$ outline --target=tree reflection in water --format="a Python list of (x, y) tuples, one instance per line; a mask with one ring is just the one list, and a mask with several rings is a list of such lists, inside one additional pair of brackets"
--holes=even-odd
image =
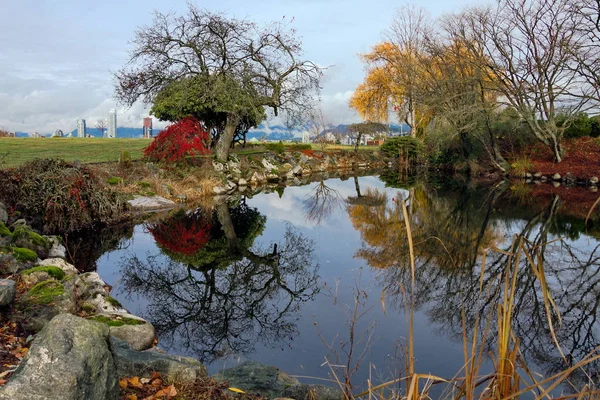
[(319, 225), (335, 211), (342, 207), (343, 201), (342, 197), (338, 191), (326, 185), (324, 180), (322, 178), (315, 186), (311, 193), (303, 200), (302, 204), (305, 212), (305, 216), (307, 220), (315, 225)]
[[(281, 242), (264, 249), (253, 245), (254, 239), (263, 231), (266, 218), (254, 208), (248, 207), (243, 200), (239, 206), (231, 209), (225, 204), (217, 205), (215, 212), (207, 213), (200, 210), (178, 213), (160, 223), (149, 226), (164, 254), (148, 256), (145, 260), (134, 257), (124, 260), (121, 270), (123, 275), (121, 284), (124, 291), (143, 295), (150, 303), (146, 310), (146, 316), (155, 326), (162, 345), (168, 347), (176, 343), (179, 348), (186, 348), (204, 362), (210, 362), (221, 357), (251, 353), (258, 343), (274, 347), (293, 339), (297, 330), (296, 324), (297, 314), (302, 303), (311, 299), (317, 293), (318, 267), (313, 260), (314, 243), (288, 225)], [(199, 237), (200, 247), (186, 241), (190, 237)], [(168, 231), (173, 231), (173, 237), (168, 241)], [(205, 241), (205, 233), (210, 239)]]
[[(409, 215), (416, 259), (416, 307), (424, 309), (440, 331), (460, 342), (463, 337), (463, 311), (469, 337), (473, 333), (474, 325), (479, 322), (479, 332), (484, 332), (488, 316), (495, 316), (497, 300), (503, 291), (499, 278), (505, 271), (513, 237), (523, 238), (531, 249), (537, 249), (543, 264), (547, 285), (562, 319), (553, 313), (552, 318), (558, 341), (567, 357), (566, 362), (557, 350), (551, 335), (540, 282), (523, 256), (518, 270), (513, 319), (514, 331), (526, 360), (533, 361), (543, 368), (546, 376), (565, 370), (571, 362), (575, 363), (600, 346), (600, 330), (598, 324), (600, 297), (600, 245), (593, 238), (591, 245), (574, 241), (587, 227), (582, 221), (564, 214), (570, 207), (555, 195), (533, 202), (515, 204), (505, 184), (485, 189), (465, 187), (456, 191), (430, 189), (417, 183), (408, 190)], [(405, 193), (398, 193), (392, 201), (385, 192), (368, 189), (366, 193), (381, 200), (380, 205), (349, 204), (347, 209), (354, 227), (360, 232), (364, 245), (355, 254), (380, 270), (378, 277), (381, 286), (387, 291), (386, 298), (400, 309), (405, 304), (402, 287), (409, 287), (411, 278), (405, 223), (398, 201)], [(589, 381), (588, 376), (597, 381), (600, 377), (600, 363), (593, 363), (569, 377), (573, 386), (580, 388)], [(488, 351), (496, 347), (496, 318), (492, 317), (488, 336), (484, 338)], [(487, 256), (482, 285), (480, 281), (481, 256), (485, 252)]]

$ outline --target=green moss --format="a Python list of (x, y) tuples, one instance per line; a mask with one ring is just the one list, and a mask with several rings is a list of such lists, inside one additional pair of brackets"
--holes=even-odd
[(4, 237), (8, 237), (12, 238), (13, 234), (9, 229), (4, 223), (0, 222), (0, 236)]
[(74, 275), (70, 274), (66, 275), (65, 274), (64, 278), (61, 279), (62, 282), (68, 282), (74, 279)]
[(121, 177), (113, 176), (109, 178), (108, 178), (106, 182), (110, 185), (116, 185), (122, 182), (123, 180)]
[(38, 267), (31, 268), (26, 270), (21, 273), (23, 275), (29, 275), (33, 273), (40, 272), (45, 272), (52, 277), (58, 280), (62, 280), (65, 276), (65, 272), (60, 268), (55, 266), (36, 266)]
[(122, 304), (117, 300), (110, 296), (107, 296), (106, 299), (106, 301), (110, 304), (115, 307), (122, 307)]
[(31, 261), (35, 261), (39, 258), (38, 257), (37, 253), (31, 250), (25, 248), (15, 247), (9, 247), (5, 249), (14, 256), (17, 261), (24, 262)]
[(47, 239), (35, 232), (29, 228), (24, 226), (20, 226), (14, 229), (13, 236), (13, 242), (21, 238), (29, 240), (36, 245), (48, 248), (50, 247), (50, 243)]
[(92, 313), (96, 311), (96, 306), (90, 303), (86, 302), (84, 302), (80, 307), (81, 310), (88, 313)]
[(49, 304), (53, 302), (55, 298), (64, 294), (65, 292), (64, 286), (60, 283), (52, 280), (37, 283), (33, 288), (31, 288), (25, 297), (25, 302), (32, 304)]
[(131, 318), (123, 317), (119, 317), (111, 318), (105, 315), (98, 315), (89, 319), (96, 322), (104, 323), (109, 326), (113, 327), (117, 327), (127, 325), (142, 325), (146, 323), (141, 320)]

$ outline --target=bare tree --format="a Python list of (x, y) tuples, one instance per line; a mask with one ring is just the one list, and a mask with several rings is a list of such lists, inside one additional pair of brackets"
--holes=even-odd
[(600, 64), (600, 0), (579, 0), (574, 5), (573, 10), (581, 19), (577, 27), (579, 32), (582, 36), (582, 43), (575, 53), (577, 60), (577, 71), (580, 75), (582, 79), (582, 85), (586, 86), (589, 97), (597, 102), (600, 102), (600, 70), (598, 67)]
[(326, 117), (321, 109), (317, 108), (312, 111), (309, 116), (307, 123), (307, 127), (311, 138), (314, 143), (318, 143), (320, 145), (321, 151), (324, 151), (326, 145), (332, 143), (332, 141), (327, 134), (332, 125)]
[(106, 119), (100, 119), (96, 121), (95, 128), (101, 131), (102, 137), (105, 137), (105, 132), (107, 127), (107, 123)]
[(526, 122), (537, 139), (550, 149), (556, 162), (561, 162), (564, 154), (561, 144), (563, 134), (576, 114), (593, 106), (587, 101), (586, 88), (580, 85), (577, 72), (573, 67), (576, 62), (574, 52), (581, 44), (581, 37), (576, 29), (582, 19), (572, 12), (572, 2), (568, 0), (505, 0), (500, 3), (496, 9), (481, 9), (470, 12), (474, 43), (482, 49), (485, 55), (490, 61), (488, 65), (484, 66), (491, 79), (496, 82), (496, 89), (505, 103), (515, 108), (522, 119)]
[[(181, 116), (182, 103), (173, 100), (185, 100), (183, 106), (189, 109), (188, 115), (194, 116), (218, 131), (215, 147), (216, 160), (226, 161), (237, 127), (245, 118), (255, 122), (264, 119), (266, 107), (277, 115), (281, 111), (292, 117), (307, 111), (314, 93), (318, 91), (321, 69), (313, 63), (302, 59), (302, 47), (293, 30), (284, 23), (274, 23), (261, 27), (251, 21), (228, 18), (221, 14), (205, 11), (189, 5), (187, 14), (180, 16), (156, 12), (152, 24), (138, 29), (134, 40), (129, 63), (116, 74), (116, 92), (119, 99), (129, 106), (140, 99), (147, 103), (154, 103), (153, 112), (158, 118), (171, 120)], [(159, 94), (163, 94), (163, 100), (157, 108), (155, 101)], [(193, 90), (193, 96), (187, 96), (187, 89)]]

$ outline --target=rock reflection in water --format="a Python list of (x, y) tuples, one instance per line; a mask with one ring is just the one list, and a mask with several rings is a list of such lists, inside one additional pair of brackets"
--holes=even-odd
[[(533, 360), (544, 369), (544, 377), (564, 370), (598, 348), (600, 344), (600, 330), (598, 324), (600, 297), (600, 247), (597, 242), (588, 245), (573, 242), (583, 233), (594, 234), (598, 225), (598, 213), (593, 215), (591, 223), (585, 224), (585, 210), (576, 215), (572, 207), (555, 195), (533, 199), (529, 196), (517, 198), (505, 183), (485, 188), (463, 186), (458, 189), (437, 188), (418, 183), (390, 198), (384, 191), (367, 189), (367, 195), (380, 200), (378, 204), (349, 203), (347, 210), (354, 227), (362, 234), (363, 246), (355, 254), (379, 271), (378, 278), (381, 287), (387, 292), (386, 298), (400, 309), (406, 304), (402, 287), (410, 287), (411, 276), (407, 236), (400, 201), (405, 201), (408, 207), (416, 260), (416, 308), (425, 310), (439, 331), (457, 341), (462, 341), (465, 324), (468, 335), (472, 335), (476, 322), (480, 332), (486, 332), (485, 324), (490, 323), (489, 334), (484, 338), (488, 352), (496, 347), (496, 303), (503, 290), (500, 278), (506, 271), (508, 252), (515, 252), (511, 246), (514, 238), (523, 240), (532, 252), (537, 251), (540, 257), (533, 260), (545, 273), (546, 284), (560, 314), (552, 311), (551, 320), (566, 360), (562, 358), (551, 336), (540, 283), (526, 257), (522, 257), (518, 270), (513, 319), (514, 332), (526, 360)], [(571, 375), (570, 381), (574, 387), (580, 388), (591, 380), (597, 382), (600, 377), (600, 363), (595, 362)], [(487, 255), (483, 277), (480, 282), (482, 253)]]
[(297, 328), (295, 322), (302, 303), (311, 300), (317, 292), (318, 267), (313, 260), (314, 243), (289, 226), (280, 242), (264, 249), (252, 245), (255, 239), (263, 230), (267, 219), (254, 208), (248, 207), (242, 199), (236, 208), (221, 203), (211, 213), (202, 210), (180, 211), (164, 221), (147, 226), (164, 254), (152, 255), (143, 260), (135, 256), (124, 260), (121, 270), (123, 276), (120, 285), (124, 291), (143, 295), (149, 302), (145, 316), (154, 324), (163, 346), (185, 348), (194, 353), (202, 362), (210, 362), (221, 357), (251, 353), (258, 343), (273, 346), (279, 346), (295, 337)]

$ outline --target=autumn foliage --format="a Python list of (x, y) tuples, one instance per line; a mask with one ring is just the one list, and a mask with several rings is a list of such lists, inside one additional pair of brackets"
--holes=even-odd
[(207, 145), (209, 138), (209, 134), (199, 121), (192, 117), (188, 117), (170, 125), (156, 137), (152, 143), (147, 147), (144, 153), (144, 157), (151, 161), (157, 161), (178, 162), (182, 161), (187, 157), (209, 154), (210, 151)]
[(211, 226), (200, 214), (180, 212), (162, 223), (154, 224), (148, 227), (149, 232), (152, 234), (155, 240), (160, 247), (171, 253), (188, 256), (192, 256), (204, 247), (210, 238), (210, 232)]

